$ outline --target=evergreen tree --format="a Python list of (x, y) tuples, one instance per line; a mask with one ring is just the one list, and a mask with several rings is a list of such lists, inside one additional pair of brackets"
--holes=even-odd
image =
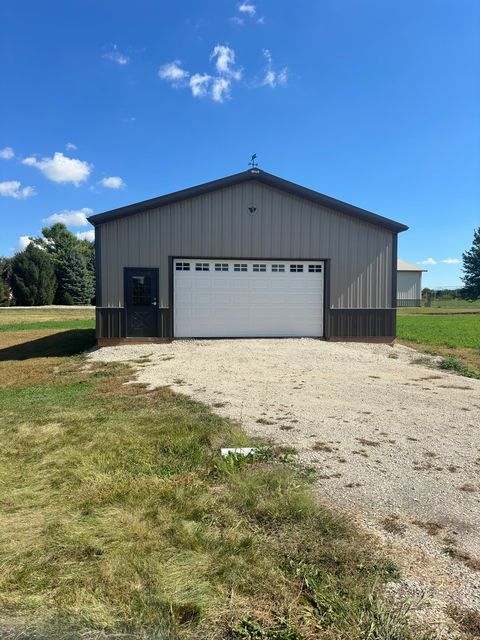
[(71, 249), (60, 252), (57, 257), (57, 268), (56, 270), (59, 283), (61, 283), (61, 303), (66, 304), (90, 304), (94, 293), (92, 277), (82, 256), (76, 249)]
[[(34, 239), (35, 245), (45, 250), (52, 258), (55, 264), (55, 268), (58, 285), (55, 302), (59, 304), (90, 304), (94, 296), (94, 244), (87, 240), (78, 238), (61, 223), (57, 223), (49, 227), (42, 228), (42, 236)], [(83, 290), (78, 281), (80, 274), (85, 274), (85, 282)], [(78, 263), (79, 257), (86, 268), (85, 272)], [(86, 299), (89, 292), (91, 292), (90, 298)], [(74, 272), (68, 273), (72, 267)]]
[(0, 257), (0, 306), (9, 306), (11, 299), (11, 293), (9, 283), (9, 279), (11, 268), (11, 258)]
[(463, 280), (465, 284), (462, 294), (465, 299), (472, 300), (476, 300), (480, 298), (480, 227), (474, 231), (474, 237), (472, 246), (470, 250), (463, 253), (463, 269), (464, 275)]
[(12, 261), (12, 266), (11, 285), (14, 297), (17, 305), (26, 306), (45, 305), (52, 304), (56, 292), (57, 284), (55, 273), (55, 267), (50, 257), (46, 252), (30, 243), (27, 248), (22, 252), (16, 254)]

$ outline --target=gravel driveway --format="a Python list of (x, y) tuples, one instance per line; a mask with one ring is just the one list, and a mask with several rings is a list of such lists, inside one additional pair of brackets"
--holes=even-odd
[(377, 535), (381, 543), (400, 556), (406, 579), (401, 588), (415, 594), (426, 584), (432, 589), (431, 597), (443, 605), (453, 600), (463, 606), (480, 608), (480, 381), (460, 377), (416, 363), (420, 355), (408, 347), (326, 342), (312, 339), (258, 340), (228, 340), (178, 341), (163, 345), (133, 345), (98, 349), (90, 355), (95, 360), (130, 360), (149, 355), (148, 363), (139, 366), (137, 380), (153, 386), (169, 385), (174, 390), (211, 405), (216, 412), (239, 421), (249, 433), (295, 448), (301, 461), (316, 468), (318, 476), (317, 488), (321, 498), (347, 510), (361, 525)]

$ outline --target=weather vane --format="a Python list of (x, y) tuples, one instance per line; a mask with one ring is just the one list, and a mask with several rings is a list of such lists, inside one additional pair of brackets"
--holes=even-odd
[(250, 162), (247, 164), (253, 168), (258, 167), (258, 162), (256, 162), (257, 155), (256, 153), (252, 155), (251, 158)]

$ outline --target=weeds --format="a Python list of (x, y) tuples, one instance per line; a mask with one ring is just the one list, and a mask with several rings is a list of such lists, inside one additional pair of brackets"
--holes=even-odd
[(464, 377), (480, 379), (480, 373), (467, 366), (463, 364), (456, 358), (452, 356), (449, 356), (442, 359), (439, 365), (440, 369), (452, 371)]
[(480, 637), (480, 612), (456, 606), (452, 606), (447, 609), (448, 615), (460, 626), (461, 630), (473, 640)]
[(302, 640), (302, 636), (298, 632), (291, 628), (289, 624), (284, 620), (280, 620), (272, 626), (267, 627), (256, 622), (250, 619), (246, 619), (241, 621), (239, 625), (233, 630), (233, 638), (236, 640)]
[(392, 515), (383, 519), (381, 524), (385, 530), (389, 533), (397, 534), (398, 535), (402, 535), (407, 529), (406, 525), (399, 520), (398, 516)]
[(461, 562), (471, 569), (475, 571), (480, 571), (480, 559), (473, 556), (469, 553), (458, 548), (454, 545), (450, 544), (443, 549), (444, 552), (452, 558), (457, 560)]
[(429, 535), (434, 536), (438, 534), (444, 527), (438, 523), (429, 521), (426, 522), (418, 520), (413, 520), (412, 524), (426, 531)]

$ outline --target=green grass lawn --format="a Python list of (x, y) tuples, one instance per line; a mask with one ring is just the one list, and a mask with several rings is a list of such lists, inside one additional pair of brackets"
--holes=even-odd
[[(442, 355), (448, 358), (452, 368), (465, 375), (472, 375), (476, 377), (480, 375), (480, 306), (467, 307), (467, 314), (464, 307), (457, 309), (441, 309), (430, 307), (416, 309), (404, 308), (397, 311), (397, 339), (428, 353)], [(456, 360), (463, 368), (455, 366)]]
[(87, 309), (74, 307), (58, 309), (47, 307), (40, 307), (28, 309), (19, 309), (12, 307), (10, 308), (0, 308), (0, 332), (41, 329), (87, 329), (95, 327), (95, 312), (93, 307)]
[[(81, 351), (93, 345), (93, 330), (82, 328), (82, 317), (74, 330), (30, 329), (0, 332), (0, 637), (5, 638), (154, 638), (158, 640), (228, 639), (276, 640), (420, 638), (407, 627), (404, 608), (389, 609), (379, 595), (382, 583), (397, 577), (397, 567), (342, 517), (316, 503), (311, 488), (312, 475), (292, 464), (282, 452), (267, 450), (253, 461), (220, 458), (219, 446), (253, 444), (238, 426), (213, 414), (209, 408), (165, 389), (151, 390), (129, 382), (133, 371), (125, 364), (89, 363)], [(24, 313), (23, 324), (30, 325), (38, 320)]]
[(463, 348), (480, 349), (480, 314), (459, 314), (441, 315), (433, 314), (431, 315), (400, 315), (397, 319), (397, 334), (398, 338), (426, 344), (456, 348)]
[(24, 331), (38, 329), (90, 329), (95, 327), (95, 320), (93, 319), (79, 319), (51, 320), (15, 323), (8, 324), (4, 322), (0, 324), (0, 332), (19, 331)]

